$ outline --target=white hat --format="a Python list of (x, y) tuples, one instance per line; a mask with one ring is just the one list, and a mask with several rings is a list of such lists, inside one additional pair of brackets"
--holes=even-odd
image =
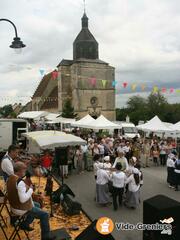
[(138, 169), (137, 168), (133, 168), (132, 172), (135, 174), (139, 174), (140, 173)]
[(137, 160), (137, 158), (133, 156), (132, 159), (135, 164)]
[(106, 162), (110, 161), (110, 156), (105, 156), (104, 159), (105, 163)]

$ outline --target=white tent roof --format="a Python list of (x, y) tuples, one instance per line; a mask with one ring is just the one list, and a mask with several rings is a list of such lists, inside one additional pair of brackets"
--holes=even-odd
[(48, 115), (48, 112), (42, 111), (27, 111), (29, 112), (24, 112), (18, 115), (18, 118), (31, 119), (38, 119), (42, 117), (46, 117), (44, 116)]
[(86, 128), (90, 122), (91, 123), (95, 122), (95, 120), (96, 119), (92, 118), (89, 114), (87, 115), (81, 119), (71, 124), (71, 125), (75, 127), (79, 127)]
[(39, 131), (24, 133), (22, 135), (28, 138), (33, 143), (37, 145), (42, 149), (53, 149), (56, 147), (63, 147), (70, 146), (83, 145), (87, 143), (82, 139), (71, 134), (67, 134), (63, 132), (58, 131), (54, 131), (50, 130), (51, 131)]
[(71, 124), (76, 122), (76, 120), (75, 119), (67, 118), (57, 117), (57, 118), (50, 120), (52, 121), (47, 121), (48, 124), (62, 123), (66, 124), (67, 123), (71, 123)]
[(172, 126), (171, 125), (171, 129), (175, 130), (173, 131), (178, 131), (179, 133), (180, 129), (180, 121), (178, 122)]
[(82, 123), (81, 127), (85, 128), (98, 130), (101, 129), (118, 129), (123, 128), (118, 124), (116, 124), (110, 121), (102, 115), (101, 116), (96, 119), (96, 120), (94, 119), (91, 121), (83, 125)]
[(52, 113), (48, 113), (45, 117), (46, 120), (51, 121), (57, 118), (60, 114)]
[(171, 129), (164, 124), (158, 117), (159, 116), (156, 116), (150, 120), (146, 123), (141, 125), (139, 125), (136, 127), (140, 130), (146, 131), (159, 132), (168, 132), (173, 130)]

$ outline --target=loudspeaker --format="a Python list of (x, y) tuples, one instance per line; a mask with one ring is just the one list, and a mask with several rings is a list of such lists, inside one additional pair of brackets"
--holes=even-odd
[(158, 195), (144, 201), (143, 204), (143, 223), (146, 224), (157, 224), (155, 223), (162, 224), (168, 224), (160, 222), (166, 219), (173, 218), (174, 221), (171, 223), (172, 227), (172, 231), (171, 233), (170, 231), (168, 236), (168, 232), (160, 230), (144, 230), (143, 233), (143, 240), (175, 240), (180, 239), (180, 202), (178, 202), (174, 200), (163, 195)]
[(60, 147), (62, 148), (58, 147), (60, 148), (55, 148), (55, 158), (58, 166), (67, 165), (68, 165), (68, 159), (67, 148), (64, 148)]
[(70, 240), (71, 238), (71, 237), (68, 233), (65, 228), (60, 228), (62, 229), (58, 229), (50, 231), (50, 237), (57, 237), (54, 239), (59, 240)]
[(113, 236), (111, 234), (105, 235), (100, 234), (96, 229), (96, 224), (97, 220), (95, 220), (81, 233), (74, 239), (77, 240), (115, 240)]
[(82, 208), (81, 204), (78, 202), (73, 200), (70, 195), (65, 195), (63, 200), (62, 202), (62, 206), (65, 213), (70, 216), (80, 214), (80, 212)]

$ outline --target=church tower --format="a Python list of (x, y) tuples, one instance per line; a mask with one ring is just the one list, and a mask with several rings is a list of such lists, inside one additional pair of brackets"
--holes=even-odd
[(80, 32), (76, 38), (73, 44), (73, 60), (80, 59), (78, 58), (93, 59), (98, 59), (98, 43), (94, 37), (91, 33), (88, 28), (88, 18), (85, 12), (81, 20), (82, 22), (82, 28)]
[(115, 68), (110, 66), (109, 64), (99, 59), (98, 43), (92, 34), (89, 29), (88, 22), (88, 18), (84, 10), (84, 14), (81, 20), (81, 28), (80, 32), (75, 39), (73, 43), (73, 60), (67, 60), (63, 59), (58, 66), (59, 71), (58, 92), (58, 99), (59, 111), (62, 111), (63, 105), (68, 97), (70, 98), (75, 111), (78, 115), (78, 118), (81, 118), (88, 114), (88, 113), (95, 118), (96, 118), (102, 114), (110, 120), (115, 120), (115, 90), (113, 82), (115, 79)]

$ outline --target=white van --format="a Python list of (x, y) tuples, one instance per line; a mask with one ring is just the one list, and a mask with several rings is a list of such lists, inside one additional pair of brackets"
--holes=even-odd
[(122, 137), (123, 136), (125, 138), (129, 138), (131, 139), (135, 137), (138, 137), (139, 139), (140, 135), (138, 132), (138, 130), (134, 124), (132, 123), (118, 121), (114, 121), (114, 123), (118, 124), (123, 127), (119, 130)]

